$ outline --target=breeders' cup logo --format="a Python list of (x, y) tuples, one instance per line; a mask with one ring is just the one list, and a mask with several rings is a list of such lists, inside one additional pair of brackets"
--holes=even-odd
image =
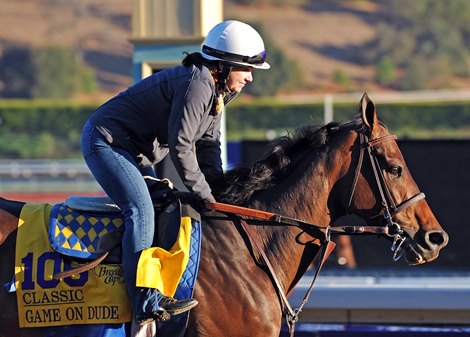
[(103, 265), (93, 268), (91, 272), (96, 276), (101, 279), (106, 284), (110, 284), (115, 285), (115, 284), (124, 282), (123, 271), (122, 267), (121, 267), (117, 265), (109, 266), (111, 265)]

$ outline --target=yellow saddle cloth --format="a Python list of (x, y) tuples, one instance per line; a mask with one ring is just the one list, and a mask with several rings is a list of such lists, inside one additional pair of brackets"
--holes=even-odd
[(63, 256), (52, 250), (48, 240), (47, 227), (52, 206), (45, 204), (26, 204), (23, 208), (19, 218), (16, 249), (15, 266), (15, 274), (19, 321), (20, 327), (38, 327), (77, 324), (106, 323), (119, 323), (131, 321), (131, 309), (126, 290), (121, 266), (117, 264), (100, 265), (80, 275), (69, 277), (59, 280), (53, 279), (52, 275), (71, 268), (75, 265), (62, 257)]
[(136, 278), (136, 285), (140, 287), (155, 288), (167, 296), (174, 297), (176, 291), (180, 281), (187, 266), (190, 257), (192, 225), (192, 219), (187, 216), (181, 218), (180, 228), (177, 240), (173, 246), (168, 251), (159, 247), (155, 247), (143, 250), (139, 260)]

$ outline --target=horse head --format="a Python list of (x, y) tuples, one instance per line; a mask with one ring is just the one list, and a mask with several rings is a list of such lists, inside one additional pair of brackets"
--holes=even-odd
[(342, 193), (342, 206), (347, 213), (354, 214), (366, 221), (368, 226), (383, 226), (388, 230), (384, 233), (395, 242), (392, 247), (395, 261), (404, 253), (408, 264), (420, 264), (434, 260), (438, 257), (440, 250), (448, 244), (448, 235), (441, 227), (413, 178), (407, 166), (396, 141), (396, 136), (392, 135), (383, 123), (379, 120), (374, 104), (365, 93), (360, 101), (360, 119), (363, 125), (358, 128), (351, 128), (347, 136), (350, 145), (347, 158), (344, 163), (346, 174), (341, 180), (344, 187), (350, 186), (349, 191)]
[[(218, 197), (224, 202), (242, 205), (290, 216), (323, 227), (335, 226), (341, 220), (347, 220), (347, 215), (354, 215), (360, 218), (366, 223), (365, 232), (383, 234), (392, 240), (395, 261), (404, 254), (409, 264), (418, 264), (431, 261), (437, 258), (440, 250), (448, 244), (448, 235), (441, 227), (408, 169), (397, 143), (396, 138), (380, 120), (374, 104), (365, 93), (360, 102), (359, 116), (346, 124), (330, 123), (318, 129), (309, 125), (298, 129), (293, 137), (285, 136), (275, 142), (272, 150), (267, 157), (257, 162), (251, 167), (239, 168), (227, 173), (226, 177), (230, 184)], [(355, 227), (349, 222), (349, 228)]]

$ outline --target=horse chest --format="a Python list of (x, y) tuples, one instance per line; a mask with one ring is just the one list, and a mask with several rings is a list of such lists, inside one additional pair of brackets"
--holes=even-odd
[(189, 336), (219, 336), (238, 337), (251, 336), (275, 337), (279, 336), (281, 321), (281, 310), (280, 303), (270, 277), (253, 256), (250, 247), (238, 231), (225, 227), (215, 228), (211, 227), (204, 230), (205, 239), (203, 246), (199, 275), (195, 291), (194, 298), (203, 299), (190, 316), (190, 326), (194, 327)]

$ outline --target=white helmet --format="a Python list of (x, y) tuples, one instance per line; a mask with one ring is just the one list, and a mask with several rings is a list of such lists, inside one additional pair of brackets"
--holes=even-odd
[(235, 20), (228, 20), (218, 24), (210, 30), (202, 45), (201, 53), (205, 59), (212, 60), (216, 60), (225, 61), (233, 64), (252, 67), (260, 69), (269, 69), (270, 65), (265, 61), (266, 57), (266, 53), (263, 41), (261, 37), (257, 31), (249, 25)]

